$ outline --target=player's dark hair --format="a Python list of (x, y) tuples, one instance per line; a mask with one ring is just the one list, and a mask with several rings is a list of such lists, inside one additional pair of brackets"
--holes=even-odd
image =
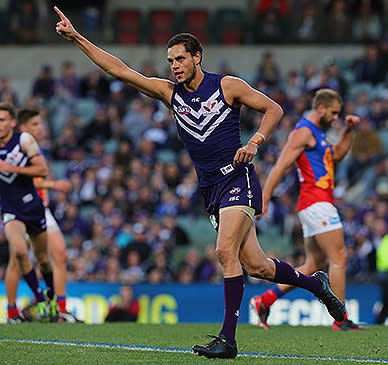
[(17, 118), (19, 126), (20, 125), (24, 125), (32, 118), (38, 115), (39, 115), (39, 110), (35, 109), (31, 109), (25, 108), (26, 109), (21, 109), (18, 113)]
[(181, 33), (174, 35), (168, 42), (167, 47), (170, 48), (175, 45), (182, 44), (185, 46), (185, 50), (191, 54), (193, 56), (195, 56), (198, 51), (201, 55), (201, 59), (200, 63), (202, 60), (202, 55), (203, 49), (200, 42), (197, 37), (189, 33)]
[(0, 110), (4, 111), (8, 111), (9, 115), (10, 115), (11, 119), (15, 119), (16, 117), (16, 111), (15, 107), (11, 104), (6, 102), (0, 102)]
[(325, 88), (327, 89), (321, 89), (317, 91), (313, 99), (312, 104), (312, 109), (315, 110), (320, 106), (318, 105), (323, 105), (325, 108), (330, 107), (333, 103), (334, 101), (338, 101), (342, 105), (343, 101), (341, 97), (335, 90), (329, 89)]

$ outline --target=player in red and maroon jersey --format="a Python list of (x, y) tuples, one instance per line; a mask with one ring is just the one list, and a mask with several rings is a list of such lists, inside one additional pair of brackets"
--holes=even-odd
[[(268, 204), (273, 191), (280, 181), (286, 169), (296, 162), (300, 185), (300, 192), (298, 202), (298, 215), (302, 225), (306, 256), (306, 262), (297, 269), (307, 275), (324, 268), (328, 262), (330, 283), (336, 296), (341, 300), (345, 301), (346, 273), (346, 251), (341, 220), (334, 204), (333, 192), (334, 186), (334, 162), (342, 160), (351, 147), (353, 129), (359, 122), (359, 117), (352, 115), (347, 115), (345, 119), (346, 127), (340, 141), (334, 147), (328, 142), (322, 128), (330, 126), (339, 116), (342, 103), (342, 99), (336, 91), (328, 89), (321, 89), (315, 94), (311, 111), (307, 117), (300, 120), (291, 134), (278, 159), (267, 178), (263, 191), (263, 215), (268, 211)], [(258, 311), (259, 326), (268, 329), (267, 319), (269, 315), (269, 308), (276, 300), (295, 288), (295, 286), (278, 284), (261, 295), (253, 297), (251, 306)], [(361, 328), (346, 317), (344, 322), (334, 322), (333, 330), (357, 330)]]

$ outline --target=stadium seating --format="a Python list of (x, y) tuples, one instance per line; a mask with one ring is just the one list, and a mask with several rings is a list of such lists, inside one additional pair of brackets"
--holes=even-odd
[(175, 152), (173, 150), (169, 150), (168, 149), (164, 150), (160, 150), (156, 151), (156, 160), (157, 160), (162, 163), (165, 164), (172, 162), (176, 162), (177, 161), (177, 157)]
[(382, 129), (378, 131), (380, 137), (384, 148), (384, 151), (387, 155), (388, 153), (388, 130), (386, 129)]
[(188, 32), (195, 35), (199, 39), (202, 44), (208, 43), (209, 39), (210, 17), (208, 11), (205, 9), (188, 9), (185, 13), (183, 18), (184, 20), (184, 31)]
[(64, 179), (65, 177), (66, 170), (68, 163), (68, 161), (66, 161), (56, 160), (55, 162), (50, 165), (50, 167), (55, 178), (58, 179)]
[(207, 217), (202, 217), (200, 216), (195, 218), (183, 216), (179, 216), (177, 219), (177, 225), (187, 232), (189, 237), (190, 241), (195, 243), (196, 247), (200, 248), (204, 248), (208, 243), (216, 242), (216, 233)]
[(142, 16), (140, 11), (136, 9), (121, 9), (117, 11), (116, 20), (114, 25), (116, 30), (116, 39), (118, 43), (123, 44), (133, 44), (140, 43), (141, 39)]
[(8, 30), (8, 23), (9, 21), (8, 16), (6, 11), (0, 10), (0, 44), (3, 43), (4, 43), (9, 40), (8, 37), (9, 37)]
[(117, 139), (110, 139), (104, 143), (105, 149), (105, 153), (110, 154), (114, 154), (116, 151), (117, 153), (119, 143)]
[(174, 35), (175, 29), (175, 20), (174, 11), (169, 9), (153, 9), (150, 13), (151, 34), (150, 35), (150, 43), (156, 45), (166, 45), (169, 39)]
[(98, 107), (97, 101), (91, 98), (83, 98), (85, 99), (80, 99), (76, 101), (74, 108), (74, 113), (81, 119), (84, 124), (89, 124), (90, 122), (94, 117)]
[(214, 23), (216, 24), (215, 30), (216, 36), (216, 42), (223, 44), (239, 44), (243, 43), (244, 39), (244, 35), (245, 25), (244, 27), (245, 18), (242, 10), (237, 8), (236, 9), (230, 8), (221, 8), (216, 11), (214, 19), (215, 19)]

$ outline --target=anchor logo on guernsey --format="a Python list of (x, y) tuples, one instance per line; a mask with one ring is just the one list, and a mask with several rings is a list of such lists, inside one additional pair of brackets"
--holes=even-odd
[(202, 113), (204, 115), (214, 114), (218, 114), (220, 113), (220, 109), (222, 105), (222, 104), (217, 102), (217, 100), (212, 100), (214, 101), (209, 100), (205, 102), (203, 102), (201, 103)]

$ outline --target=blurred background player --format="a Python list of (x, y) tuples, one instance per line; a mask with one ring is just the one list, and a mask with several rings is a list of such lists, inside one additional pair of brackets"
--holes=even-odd
[(105, 320), (107, 322), (136, 322), (138, 317), (139, 311), (139, 304), (138, 300), (134, 296), (133, 289), (130, 284), (123, 284), (120, 288), (120, 294), (116, 303), (109, 309), (109, 312)]
[[(47, 165), (38, 145), (34, 138), (28, 132), (13, 132), (16, 125), (16, 115), (15, 108), (10, 103), (0, 103), (0, 202), (5, 234), (10, 246), (10, 256), (14, 256), (20, 271), (36, 297), (39, 316), (39, 320), (44, 321), (50, 320), (50, 312), (43, 292), (39, 285), (35, 269), (28, 255), (28, 245), (26, 236), (27, 232), (30, 237), (34, 253), (47, 287), (47, 295), (50, 300), (54, 298), (53, 274), (48, 255), (46, 225), (44, 207), (33, 183), (33, 176), (43, 177), (47, 176)], [(14, 302), (10, 302), (8, 308), (9, 323), (16, 323), (21, 321), (21, 317)]]
[[(330, 282), (334, 292), (339, 299), (344, 302), (345, 298), (346, 276), (346, 263), (347, 259), (341, 220), (334, 204), (333, 192), (334, 186), (334, 163), (342, 160), (351, 147), (353, 130), (359, 122), (359, 117), (352, 115), (346, 115), (346, 127), (339, 142), (333, 146), (327, 141), (324, 130), (337, 120), (341, 109), (342, 99), (336, 91), (328, 89), (320, 89), (314, 96), (311, 112), (299, 121), (283, 149), (280, 156), (269, 174), (263, 189), (263, 213), (267, 215), (268, 205), (273, 191), (280, 181), (284, 173), (292, 164), (296, 162), (300, 183), (300, 192), (298, 202), (298, 215), (302, 225), (306, 255), (305, 263), (296, 269), (308, 275), (329, 265), (329, 274)], [(268, 329), (267, 319), (269, 314), (269, 308), (276, 300), (296, 287), (288, 285), (278, 284), (262, 295), (254, 297), (253, 308), (257, 309), (259, 320), (259, 326)], [(357, 330), (361, 328), (347, 318), (342, 322), (335, 321), (332, 328), (336, 330)]]
[[(52, 180), (40, 177), (34, 177), (34, 184), (42, 201), (45, 208), (45, 215), (46, 221), (49, 252), (52, 259), (54, 278), (54, 285), (56, 296), (50, 303), (52, 314), (51, 312), (52, 321), (57, 314), (58, 320), (73, 323), (77, 321), (73, 314), (66, 311), (66, 267), (67, 257), (65, 240), (56, 221), (48, 207), (49, 203), (49, 197), (47, 189), (50, 189), (67, 193), (71, 189), (71, 184), (66, 180)], [(26, 132), (30, 134), (38, 141), (42, 138), (42, 127), (41, 117), (38, 110), (34, 109), (23, 109), (18, 112), (17, 120), (21, 132)], [(17, 265), (15, 257), (11, 254), (5, 277), (5, 282), (8, 300), (8, 303), (13, 306), (16, 304), (17, 291), (20, 274)], [(41, 153), (43, 157), (43, 151), (40, 149)], [(58, 307), (56, 308), (56, 302)]]

